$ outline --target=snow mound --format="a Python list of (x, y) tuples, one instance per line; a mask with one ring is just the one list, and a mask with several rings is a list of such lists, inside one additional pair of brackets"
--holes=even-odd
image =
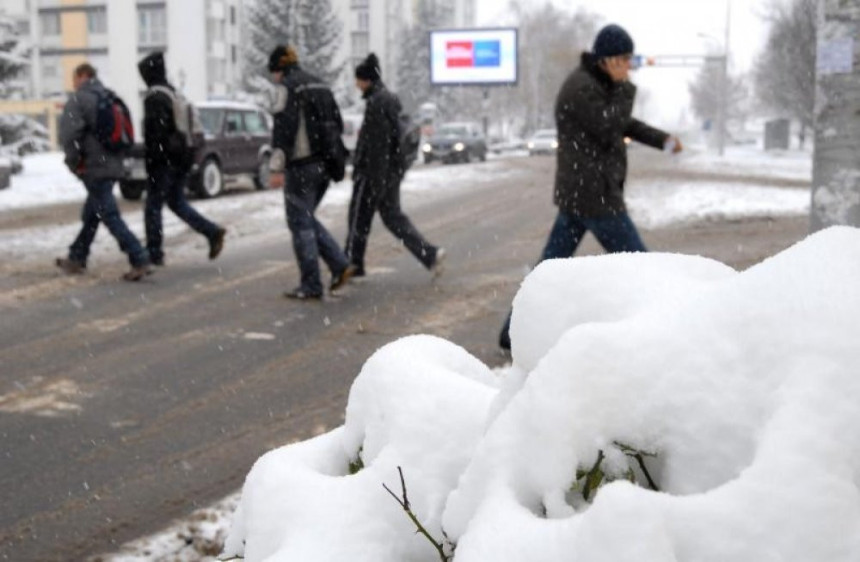
[[(345, 426), (316, 440), (280, 449), (263, 457), (249, 474), (226, 551), (254, 560), (353, 561), (432, 561), (440, 558), (381, 485), (400, 491), (395, 467), (402, 465), (414, 513), (438, 539), (444, 531), (456, 545), (456, 562), (672, 561), (857, 561), (860, 557), (860, 347), (856, 342), (860, 317), (860, 230), (833, 227), (740, 274), (703, 258), (652, 254), (625, 254), (545, 262), (528, 277), (515, 301), (511, 331), (515, 366), (498, 382), (483, 365), (456, 346), (425, 336), (403, 339), (382, 349), (368, 361), (352, 388)], [(657, 455), (646, 460), (660, 492), (617, 480), (600, 488), (592, 503), (576, 501), (571, 492), (578, 468), (589, 468), (601, 457), (610, 469), (626, 462), (621, 444)], [(359, 450), (365, 467), (351, 477), (346, 475)]]

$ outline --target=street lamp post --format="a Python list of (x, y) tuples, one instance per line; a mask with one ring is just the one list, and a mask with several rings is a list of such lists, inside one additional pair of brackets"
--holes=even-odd
[[(726, 7), (725, 32), (722, 48), (723, 53), (720, 59), (721, 66), (717, 115), (718, 129), (717, 133), (718, 151), (720, 156), (724, 156), (727, 132), (729, 85), (729, 76), (728, 71), (731, 18), (731, 0), (726, 0)], [(698, 33), (699, 36), (713, 41), (719, 43), (718, 39), (706, 33)]]

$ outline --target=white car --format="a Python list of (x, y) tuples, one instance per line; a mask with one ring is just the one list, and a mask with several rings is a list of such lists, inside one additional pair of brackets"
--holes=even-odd
[(554, 129), (538, 130), (528, 141), (527, 146), (530, 157), (539, 154), (555, 154), (558, 148), (557, 131)]

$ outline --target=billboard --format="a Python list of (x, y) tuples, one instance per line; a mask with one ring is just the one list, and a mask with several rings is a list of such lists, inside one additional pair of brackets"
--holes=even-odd
[(518, 77), (518, 51), (517, 28), (504, 28), (502, 29), (470, 29), (436, 30), (430, 32), (430, 76), (432, 85), (505, 85), (516, 84)]

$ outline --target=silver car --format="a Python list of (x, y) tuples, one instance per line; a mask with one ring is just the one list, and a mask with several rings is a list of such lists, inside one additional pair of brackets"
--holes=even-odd
[(550, 155), (555, 154), (558, 148), (557, 130), (553, 129), (538, 130), (528, 141), (527, 146), (530, 156), (541, 154), (546, 154)]

